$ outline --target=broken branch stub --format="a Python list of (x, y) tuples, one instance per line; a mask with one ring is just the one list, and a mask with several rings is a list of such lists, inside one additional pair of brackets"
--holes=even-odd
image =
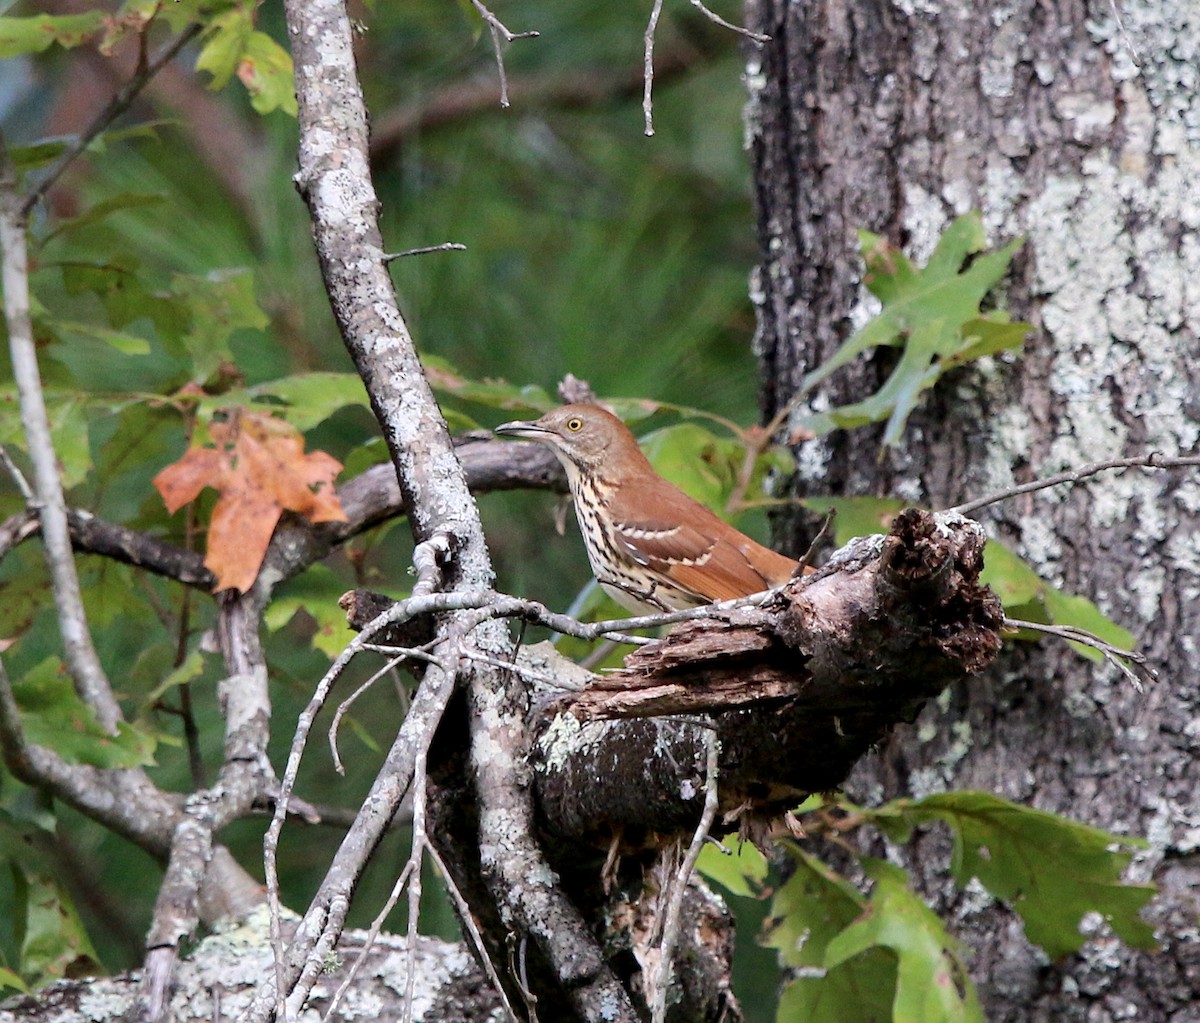
[[(769, 603), (678, 625), (660, 641), (638, 649), (627, 658), (624, 667), (557, 701), (551, 711), (577, 719), (579, 729), (550, 728), (540, 744), (539, 801), (547, 822), (561, 835), (576, 831), (585, 819), (623, 829), (627, 836), (639, 829), (659, 834), (694, 826), (702, 795), (694, 777), (703, 759), (697, 729), (681, 728), (668, 754), (661, 722), (627, 719), (706, 715), (721, 739), (720, 808), (773, 816), (793, 807), (802, 795), (837, 788), (855, 763), (897, 723), (913, 720), (922, 705), (947, 685), (988, 665), (1000, 648), (1003, 614), (999, 598), (979, 582), (985, 538), (980, 525), (963, 517), (909, 509), (897, 516), (890, 535), (860, 538), (843, 547), (816, 575), (790, 583)], [(621, 752), (633, 754), (629, 780), (638, 799), (606, 798), (584, 779), (607, 778), (606, 790), (622, 788)], [(571, 733), (576, 752), (564, 757), (554, 743)], [(585, 814), (572, 805), (587, 791)]]
[[(814, 575), (793, 581), (762, 606), (712, 610), (711, 616), (678, 624), (663, 638), (628, 655), (623, 670), (591, 678), (545, 644), (523, 650), (516, 666), (531, 678), (558, 679), (575, 693), (534, 682), (539, 733), (532, 756), (540, 815), (552, 834), (568, 842), (603, 846), (619, 830), (627, 847), (655, 843), (693, 830), (703, 802), (704, 729), (679, 718), (699, 718), (716, 729), (721, 743), (720, 808), (766, 817), (792, 809), (805, 794), (838, 788), (856, 761), (898, 723), (912, 720), (925, 702), (954, 681), (983, 669), (1000, 650), (1003, 613), (999, 598), (979, 581), (985, 537), (979, 524), (960, 515), (909, 510), (897, 515), (890, 535), (858, 538), (841, 549)], [(387, 599), (359, 592), (347, 608), (353, 626), (360, 627), (388, 603)]]

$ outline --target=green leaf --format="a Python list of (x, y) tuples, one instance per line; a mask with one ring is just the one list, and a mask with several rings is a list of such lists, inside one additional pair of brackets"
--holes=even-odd
[(864, 232), (859, 240), (867, 269), (865, 283), (883, 304), (882, 312), (848, 339), (833, 356), (804, 379), (801, 391), (808, 391), (865, 352), (877, 347), (903, 347), (901, 358), (880, 391), (862, 401), (811, 416), (808, 426), (820, 433), (887, 420), (883, 442), (895, 446), (922, 392), (935, 384), (948, 369), (984, 355), (1020, 346), (1031, 326), (1010, 323), (1004, 313), (981, 314), (980, 302), (1003, 276), (1022, 241), (1018, 240), (999, 250), (981, 255), (985, 241), (980, 214), (973, 212), (957, 218), (945, 231), (927, 265), (919, 269), (879, 237)]
[(91, 324), (58, 321), (54, 325), (60, 333), (81, 338), (100, 341), (125, 355), (147, 355), (151, 349), (150, 342), (143, 337)]
[(685, 422), (651, 432), (640, 439), (642, 450), (657, 470), (695, 499), (719, 514), (724, 514), (725, 503), (734, 483), (744, 450), (736, 441), (719, 438), (706, 428), (696, 423)]
[(559, 405), (542, 388), (534, 386), (516, 386), (500, 380), (475, 381), (462, 376), (447, 360), (422, 352), (421, 361), (433, 390), (498, 409), (528, 414), (542, 414)]
[(961, 961), (958, 943), (948, 935), (940, 920), (909, 887), (907, 875), (900, 868), (877, 859), (863, 859), (864, 870), (876, 881), (868, 907), (860, 917), (828, 943), (824, 966), (831, 969), (873, 949), (887, 949), (896, 956), (896, 983), (891, 1017), (897, 1023), (982, 1023), (983, 1015), (973, 985)]
[(343, 460), (343, 479), (352, 479), (374, 465), (381, 464), (389, 461), (390, 457), (385, 441), (381, 438), (372, 438), (350, 451)]
[(213, 6), (211, 0), (175, 0), (171, 3), (165, 5), (159, 0), (155, 0), (156, 14), (166, 22), (173, 32), (180, 32), (199, 19), (202, 14)]
[(115, 258), (105, 263), (92, 263), (79, 261), (45, 262), (43, 267), (55, 267), (60, 270), (65, 290), (72, 296), (90, 291), (99, 298), (105, 309), (111, 328), (120, 329), (141, 318), (149, 318), (162, 339), (178, 341), (186, 331), (190, 318), (190, 312), (185, 302), (171, 295), (153, 292), (146, 288), (137, 274), (138, 266), (136, 260)]
[(256, 302), (253, 272), (247, 270), (225, 270), (202, 276), (176, 275), (171, 286), (172, 295), (182, 302), (190, 314), (188, 329), (180, 338), (180, 342), (193, 361), (193, 381), (206, 381), (215, 376), (224, 364), (234, 362), (229, 340), (235, 332), (246, 329), (261, 330), (268, 326), (269, 320)]
[[(1067, 594), (1060, 590), (1047, 586), (1043, 594), (1044, 604), (1054, 624), (1073, 626), (1091, 632), (1109, 644), (1124, 650), (1131, 650), (1135, 642), (1132, 633), (1116, 624), (1106, 617), (1095, 604), (1083, 596)], [(1071, 646), (1083, 656), (1101, 663), (1105, 657), (1093, 647), (1071, 641)]]
[[(717, 435), (700, 423), (688, 421), (653, 431), (640, 439), (641, 448), (657, 470), (694, 498), (725, 519), (745, 508), (730, 509), (729, 504), (745, 465), (747, 450), (742, 442), (732, 437)], [(768, 449), (756, 457), (745, 490), (746, 500), (751, 501), (764, 493), (766, 477), (772, 472), (789, 471), (792, 466), (790, 455), (777, 449)]]
[(1051, 813), (1021, 806), (985, 792), (964, 791), (931, 796), (915, 802), (900, 799), (870, 814), (874, 820), (900, 817), (909, 825), (939, 820), (951, 826), (954, 837), (952, 873), (961, 887), (974, 876), (995, 896), (1011, 905), (1024, 920), (1027, 936), (1054, 959), (1078, 950), (1085, 940), (1078, 927), (1086, 913), (1101, 914), (1120, 937), (1135, 948), (1156, 948), (1152, 931), (1137, 914), (1155, 892), (1154, 886), (1122, 883), (1121, 876), (1132, 856), (1118, 847), (1145, 847), (1144, 840), (1122, 837)]
[(9, 151), (10, 159), (15, 169), (20, 173), (47, 166), (63, 154), (66, 148), (66, 142), (59, 139), (41, 141), (30, 145), (12, 147)]
[(294, 87), (294, 71), (291, 57), (274, 39), (262, 32), (254, 31), (246, 40), (237, 68), (237, 74), (250, 95), (252, 107), (261, 115), (280, 109), (294, 118), (297, 113), (297, 103)]
[(248, 41), (253, 32), (252, 11), (248, 5), (235, 7), (211, 20), (203, 35), (204, 42), (196, 62), (196, 70), (208, 72), (212, 77), (209, 87), (214, 90), (224, 88), (236, 71)]
[(53, 656), (45, 660), (13, 684), (13, 693), (22, 712), (22, 723), (29, 741), (52, 748), (67, 761), (102, 767), (124, 768), (153, 764), (154, 740), (127, 723), (119, 724), (117, 736), (109, 736), (97, 721), (92, 711), (78, 697), (59, 659)]
[[(155, 705), (171, 689), (193, 682), (202, 675), (205, 667), (205, 658), (203, 652), (198, 649), (190, 652), (181, 664), (166, 674), (158, 684), (142, 699), (142, 706), (147, 710)], [(167, 741), (161, 735), (158, 741)]]
[[(1082, 596), (1065, 593), (1043, 580), (1019, 557), (998, 542), (988, 541), (984, 553), (985, 566), (980, 580), (994, 589), (1010, 616), (1026, 620), (1073, 626), (1091, 632), (1117, 648), (1129, 650), (1135, 641), (1132, 634), (1106, 617), (1093, 602)], [(1091, 647), (1074, 642), (1070, 645), (1080, 654), (1094, 661), (1103, 661), (1103, 654)], [(1036, 640), (1043, 638), (1040, 634), (1029, 633), (1028, 638)]]
[(51, 598), (50, 582), (44, 559), (28, 547), (10, 552), (4, 560), (5, 576), (2, 583), (3, 598), (0, 602), (0, 640), (13, 640), (24, 634), (32, 623), (35, 615), (40, 608), (48, 605)]
[(768, 864), (760, 851), (750, 842), (739, 842), (733, 850), (725, 851), (712, 844), (706, 844), (697, 861), (697, 867), (706, 877), (719, 883), (734, 895), (750, 898), (756, 897), (768, 874)]
[(820, 514), (836, 513), (833, 523), (835, 544), (840, 547), (854, 537), (888, 533), (895, 515), (909, 505), (900, 499), (863, 497), (840, 498), (810, 497), (802, 500), (802, 506)]
[(863, 912), (867, 901), (853, 885), (799, 848), (788, 844), (784, 846), (795, 861), (795, 873), (773, 898), (768, 928), (763, 943), (778, 950), (782, 962), (797, 972), (782, 995), (777, 1018), (778, 1023), (885, 1023), (890, 1020), (896, 980), (895, 958), (883, 950), (870, 950), (833, 967), (825, 964), (830, 943)]
[(984, 550), (984, 566), (979, 579), (994, 590), (1006, 609), (1023, 605), (1035, 600), (1040, 601), (1047, 586), (1030, 566), (1005, 546), (995, 541), (988, 541)]
[(325, 654), (331, 659), (335, 658), (353, 638), (354, 633), (347, 624), (345, 614), (338, 604), (338, 599), (346, 590), (346, 584), (325, 566), (315, 565), (279, 587), (264, 616), (264, 621), (270, 631), (277, 631), (289, 623), (301, 610), (316, 623), (316, 629), (311, 640), (313, 648)]
[[(92, 466), (87, 415), (89, 406), (85, 395), (75, 392), (47, 388), (44, 397), (54, 447), (64, 487), (68, 489), (77, 485), (85, 479)], [(16, 415), (0, 417), (0, 442), (25, 451), (25, 437), (20, 417)], [(19, 403), (15, 389), (0, 389), (0, 403), (10, 409), (18, 409)]]
[[(1026, 620), (1073, 626), (1092, 632), (1115, 647), (1131, 650), (1133, 635), (1111, 621), (1087, 598), (1062, 592), (1040, 578), (1028, 564), (999, 542), (988, 540), (984, 552), (984, 566), (979, 579), (994, 590), (1009, 616)], [(908, 505), (899, 499), (862, 497), (844, 498), (809, 497), (802, 501), (803, 506), (819, 514), (835, 511), (834, 530), (835, 543), (840, 547), (854, 537), (888, 532), (894, 515)], [(1072, 642), (1072, 646), (1082, 655), (1096, 661), (1102, 661), (1104, 656), (1091, 647)], [(1044, 637), (1028, 631), (1019, 637), (1036, 641)]]
[(19, 883), (24, 905), (24, 931), (21, 949), (21, 971), (38, 986), (85, 969), (92, 973), (99, 968), (98, 958), (74, 906), (65, 890), (50, 876), (40, 871), (28, 870), (21, 872), (23, 884)]
[(7, 989), (13, 989), (22, 993), (29, 993), (30, 987), (14, 972), (4, 967), (0, 967), (0, 991)]
[(45, 14), (29, 17), (0, 17), (0, 58), (6, 58), (25, 53), (39, 53), (56, 43), (66, 48), (72, 48), (80, 44), (104, 26), (106, 14), (102, 11), (92, 11), (79, 14), (54, 16)]
[(55, 238), (69, 235), (77, 231), (100, 222), (118, 212), (154, 206), (161, 206), (165, 199), (160, 195), (133, 193), (122, 193), (95, 204), (78, 216), (63, 220), (41, 240), (43, 246)]
[(279, 411), (286, 420), (302, 432), (308, 431), (342, 408), (354, 405), (370, 410), (370, 403), (361, 379), (356, 373), (313, 372), (299, 374), (263, 383), (248, 390), (252, 398), (270, 397), (284, 403), (285, 407)]
[(1011, 322), (1008, 314), (1001, 310), (992, 310), (979, 319), (966, 322), (962, 328), (963, 339), (970, 345), (944, 360), (944, 370), (1007, 350), (1015, 350), (1021, 348), (1031, 328), (1030, 324), (1022, 322)]

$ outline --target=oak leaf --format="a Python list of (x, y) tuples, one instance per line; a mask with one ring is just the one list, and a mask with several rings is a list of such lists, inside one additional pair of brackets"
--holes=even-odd
[(275, 527), (284, 510), (300, 513), (314, 523), (348, 520), (334, 491), (333, 481), (343, 466), (325, 451), (304, 452), (304, 437), (292, 426), (268, 415), (237, 410), (225, 422), (213, 422), (208, 429), (216, 447), (191, 447), (181, 458), (158, 473), (153, 482), (171, 514), (195, 499), (205, 487), (212, 487), (221, 493), (210, 520), (205, 565), (216, 577), (215, 590), (248, 590), (257, 576)]

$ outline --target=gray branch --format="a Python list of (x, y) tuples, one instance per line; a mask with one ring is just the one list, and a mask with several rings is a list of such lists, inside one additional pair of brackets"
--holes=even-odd
[(102, 727), (113, 733), (123, 717), (90, 638), (67, 523), (67, 512), (43, 394), (31, 321), (25, 215), (3, 139), (0, 137), (0, 249), (3, 261), (3, 294), (13, 372), (20, 400), (22, 421), (35, 476), (36, 510), (41, 522), (46, 561), (50, 572), (67, 666), (80, 697), (91, 707)]

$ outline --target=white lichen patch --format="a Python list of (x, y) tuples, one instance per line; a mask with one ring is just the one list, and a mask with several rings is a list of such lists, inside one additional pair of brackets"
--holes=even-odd
[(1193, 145), (1200, 145), (1200, 8), (1195, 3), (1165, 4), (1157, 0), (1123, 0), (1104, 16), (1088, 24), (1093, 39), (1101, 43), (1112, 58), (1112, 76), (1118, 81), (1137, 79), (1142, 83), (1160, 120), (1178, 126)]
[(893, 0), (893, 5), (907, 16), (911, 18), (917, 15), (937, 16), (941, 11), (939, 0)]

